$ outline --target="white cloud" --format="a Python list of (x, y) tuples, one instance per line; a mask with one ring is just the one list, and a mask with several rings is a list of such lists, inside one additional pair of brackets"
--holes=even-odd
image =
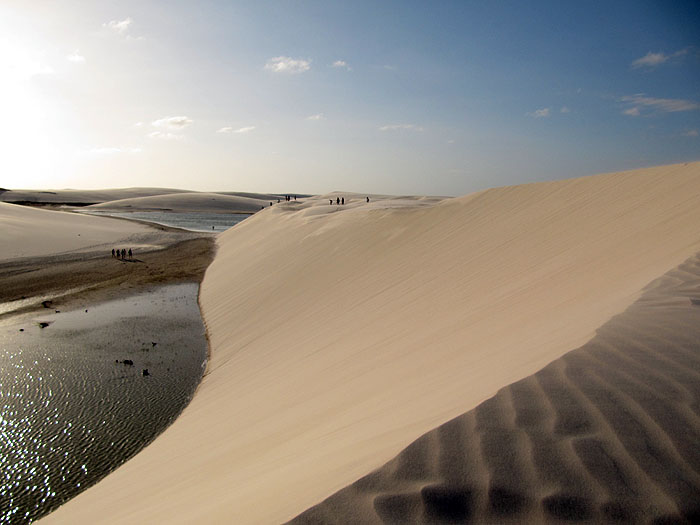
[(235, 133), (239, 134), (246, 133), (253, 131), (257, 127), (253, 126), (242, 127), (235, 130), (232, 126), (227, 126), (219, 129), (216, 133), (221, 133), (226, 134), (231, 133)]
[(631, 63), (631, 67), (635, 69), (642, 67), (653, 67), (665, 62), (670, 58), (663, 53), (655, 53), (649, 52), (643, 57), (639, 58), (635, 60)]
[[(692, 101), (680, 99), (670, 99), (647, 97), (642, 94), (621, 97), (621, 100), (635, 107), (625, 111), (624, 113), (630, 115), (639, 115), (639, 107), (651, 108), (649, 109), (665, 112), (673, 112), (690, 111), (700, 109), (700, 104)], [(635, 109), (637, 109), (636, 113), (631, 112)]]
[(141, 127), (145, 124), (142, 122), (138, 122), (134, 124), (134, 127)]
[(174, 117), (169, 117), (156, 120), (152, 122), (152, 126), (173, 129), (182, 129), (192, 124), (194, 122), (186, 116), (176, 116)]
[(148, 137), (156, 139), (165, 140), (183, 140), (185, 136), (168, 132), (154, 131), (150, 133), (149, 132)]
[(307, 118), (306, 116), (306, 120), (317, 121), (321, 120), (325, 120), (325, 117), (323, 113), (319, 113), (317, 114), (308, 116)]
[(568, 107), (564, 106), (562, 108), (561, 106), (560, 112), (564, 114), (570, 113), (571, 110)]
[(533, 112), (527, 113), (527, 115), (532, 117), (535, 118), (548, 118), (550, 115), (550, 111), (551, 111), (549, 107), (545, 108), (538, 109)]
[(692, 137), (698, 137), (699, 135), (699, 133), (697, 129), (693, 129), (687, 131), (682, 134), (683, 136)]
[(311, 60), (298, 59), (294, 59), (290, 57), (282, 56), (269, 59), (265, 66), (265, 69), (273, 72), (294, 74), (306, 72), (310, 69)]
[(684, 55), (688, 52), (688, 49), (683, 49), (668, 55), (667, 55), (662, 52), (655, 53), (649, 52), (644, 56), (635, 60), (631, 64), (631, 68), (636, 69), (644, 67), (653, 68), (668, 61), (669, 60)]
[(106, 28), (116, 33), (121, 35), (126, 34), (129, 28), (133, 21), (129, 16), (125, 20), (114, 20), (101, 24)]
[(423, 127), (413, 124), (391, 124), (389, 125), (385, 125), (378, 128), (381, 131), (393, 131), (406, 130), (417, 131), (421, 132), (425, 129)]
[(66, 57), (68, 61), (75, 63), (84, 63), (85, 61), (85, 57), (79, 53), (79, 50), (75, 50), (74, 52)]
[(332, 67), (337, 68), (343, 68), (349, 71), (351, 71), (352, 70), (350, 66), (343, 60), (337, 60), (332, 63)]
[(638, 107), (633, 107), (623, 111), (623, 114), (630, 116), (639, 116), (640, 112)]

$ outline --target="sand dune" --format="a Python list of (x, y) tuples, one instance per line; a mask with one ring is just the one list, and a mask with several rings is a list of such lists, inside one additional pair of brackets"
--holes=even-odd
[(262, 207), (269, 206), (270, 201), (254, 198), (213, 193), (187, 192), (113, 200), (85, 208), (98, 210), (107, 209), (122, 211), (151, 210), (196, 211), (203, 212), (248, 213), (258, 212)]
[(592, 340), (530, 376), (506, 387), (476, 408), (421, 436), (389, 463), (296, 518), (292, 523), (433, 523), (437, 522), (530, 523), (558, 520), (605, 522), (697, 522), (700, 518), (700, 351), (700, 308), (691, 301), (700, 297), (700, 256), (695, 256), (654, 283), (638, 302), (600, 328)]
[[(330, 206), (325, 196), (270, 207), (219, 236), (219, 251), (203, 282), (200, 300), (210, 337), (211, 355), (208, 372), (189, 408), (154, 444), (103, 481), (47, 518), (63, 522), (195, 522), (268, 523), (288, 520), (385, 463), (422, 434), (472, 409), (504, 387), (534, 373), (591, 338), (595, 330), (638, 298), (641, 288), (700, 250), (700, 162), (568, 180), (494, 189), (436, 203), (416, 199), (382, 200)], [(438, 487), (429, 498), (451, 498)], [(528, 446), (515, 442), (516, 456)], [(525, 468), (524, 481), (533, 474)]]
[(187, 190), (159, 188), (122, 188), (118, 189), (90, 190), (73, 190), (69, 189), (59, 190), (10, 190), (0, 189), (0, 201), (11, 202), (54, 203), (69, 203), (74, 205), (85, 204), (91, 204), (121, 199), (183, 192)]
[(148, 226), (120, 220), (106, 218), (85, 216), (63, 212), (38, 209), (4, 203), (0, 203), (0, 245), (2, 249), (0, 260), (54, 254), (68, 251), (94, 249), (119, 242), (133, 235), (146, 233), (152, 230)]

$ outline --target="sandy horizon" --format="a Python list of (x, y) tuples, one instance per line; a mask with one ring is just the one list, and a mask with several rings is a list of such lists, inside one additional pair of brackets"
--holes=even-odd
[(366, 202), (364, 196), (346, 194), (346, 206), (329, 205), (327, 195), (271, 206), (217, 237), (218, 251), (202, 282), (200, 303), (210, 339), (211, 358), (206, 375), (191, 405), (159, 439), (126, 465), (46, 518), (59, 522), (207, 521), (278, 522), (291, 519), (390, 460), (419, 436), (472, 409), (504, 387), (531, 375), (591, 339), (599, 327), (635, 302), (646, 285), (700, 251), (700, 163), (689, 163), (580, 178), (491, 189), (454, 199), (388, 198)]

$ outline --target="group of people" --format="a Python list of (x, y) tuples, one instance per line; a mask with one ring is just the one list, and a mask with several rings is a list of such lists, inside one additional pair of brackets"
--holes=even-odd
[[(115, 258), (122, 259), (122, 260), (126, 259), (127, 253), (126, 249), (122, 248), (121, 249), (117, 248), (116, 249), (112, 249), (112, 257)], [(132, 260), (132, 251), (130, 247), (128, 250), (128, 258)]]
[[(336, 205), (343, 205), (345, 204), (345, 200), (344, 197), (337, 197), (335, 203), (336, 201)], [(329, 199), (329, 205), (333, 205), (333, 199)], [(369, 203), (370, 201), (370, 199), (368, 195), (366, 198), (366, 202)]]

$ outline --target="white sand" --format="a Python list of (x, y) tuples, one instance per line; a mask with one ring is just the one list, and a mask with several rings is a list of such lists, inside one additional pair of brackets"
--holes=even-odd
[(25, 190), (21, 189), (0, 191), (0, 201), (9, 202), (24, 201), (42, 203), (94, 203), (146, 196), (186, 192), (186, 190), (159, 188), (121, 188), (117, 189), (87, 190), (60, 189), (56, 190)]
[(163, 210), (228, 213), (253, 213), (259, 211), (262, 207), (269, 206), (269, 200), (239, 196), (197, 192), (187, 192), (122, 199), (110, 201), (86, 207), (87, 210), (94, 210), (111, 209), (121, 211), (154, 210)]
[(364, 203), (364, 197), (343, 206), (329, 206), (326, 197), (276, 205), (219, 236), (219, 251), (204, 280), (200, 299), (211, 342), (210, 368), (189, 408), (160, 438), (130, 462), (46, 519), (66, 523), (118, 522), (123, 523), (271, 523), (287, 520), (385, 462), (422, 433), (474, 407), (504, 386), (531, 374), (569, 350), (585, 343), (599, 326), (633, 302), (646, 284), (700, 250), (700, 162), (562, 181), (494, 189), (434, 204), (428, 201), (408, 200)]
[(0, 253), (0, 260), (54, 254), (68, 251), (94, 249), (119, 242), (134, 234), (151, 232), (148, 226), (127, 221), (32, 208), (0, 202), (0, 245), (3, 249)]

